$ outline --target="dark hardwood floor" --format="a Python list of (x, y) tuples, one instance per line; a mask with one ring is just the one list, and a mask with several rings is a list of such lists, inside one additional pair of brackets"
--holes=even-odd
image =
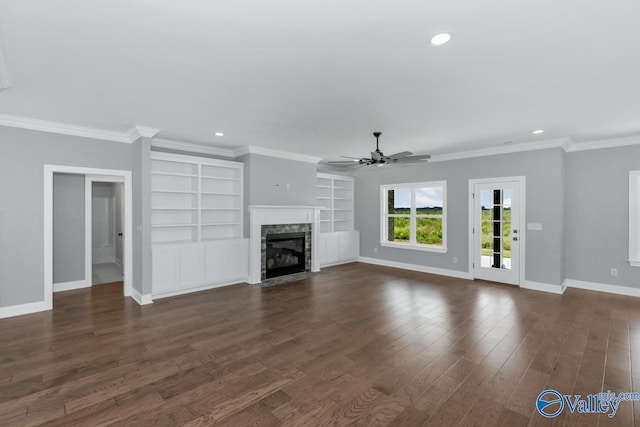
[(267, 288), (240, 285), (155, 301), (153, 305), (142, 307), (123, 297), (121, 283), (55, 294), (54, 311), (0, 320), (0, 425), (209, 425), (232, 426), (310, 425), (503, 426), (553, 425), (588, 426), (605, 425), (628, 426), (640, 425), (640, 402), (623, 402), (614, 418), (592, 414), (573, 415), (566, 410), (557, 418), (547, 420), (535, 412), (535, 397), (546, 388), (584, 395), (605, 391), (640, 390), (640, 299), (570, 289), (562, 296), (524, 290), (515, 287), (467, 281), (355, 263), (323, 270), (323, 274), (294, 283)]

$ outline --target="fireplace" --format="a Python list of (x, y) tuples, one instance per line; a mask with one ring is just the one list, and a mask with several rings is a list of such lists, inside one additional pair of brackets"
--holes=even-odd
[(265, 265), (266, 269), (265, 273), (266, 279), (285, 275), (303, 272), (306, 270), (306, 259), (305, 254), (306, 248), (304, 231), (295, 233), (287, 233), (267, 234), (266, 241)]
[(312, 270), (311, 258), (312, 258), (312, 229), (311, 224), (277, 224), (263, 225), (261, 228), (261, 280), (265, 280), (286, 275), (304, 272), (308, 272)]
[(316, 272), (320, 271), (318, 255), (319, 251), (319, 241), (320, 207), (312, 206), (259, 206), (253, 205), (249, 207), (250, 219), (250, 272), (249, 283), (258, 284), (267, 280), (266, 269), (267, 258), (266, 254), (267, 248), (266, 236), (290, 233), (304, 233), (304, 272)]

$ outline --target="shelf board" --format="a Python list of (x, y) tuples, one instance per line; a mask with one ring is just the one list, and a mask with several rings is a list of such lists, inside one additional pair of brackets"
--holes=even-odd
[(232, 181), (240, 181), (240, 178), (236, 178), (226, 177), (216, 176), (202, 175), (201, 177), (205, 179), (219, 180)]
[(231, 193), (213, 192), (201, 192), (202, 195), (214, 195), (233, 196), (240, 196), (240, 193)]
[(218, 223), (203, 223), (202, 226), (221, 226), (236, 225), (240, 225), (240, 223), (238, 222), (222, 222)]
[(178, 244), (195, 243), (198, 241), (196, 240), (166, 240), (164, 241), (158, 241), (152, 242), (152, 245), (161, 245)]
[(238, 208), (201, 208), (201, 210), (206, 211), (239, 211), (242, 209)]
[(353, 209), (347, 209), (337, 208), (332, 209), (335, 211), (350, 211)]
[(179, 173), (172, 172), (168, 172), (152, 171), (151, 174), (154, 175), (170, 176), (181, 177), (186, 177), (195, 178), (199, 175), (195, 174)]
[(322, 200), (329, 200), (332, 198), (330, 197), (317, 197), (317, 199)]
[(195, 191), (189, 191), (169, 190), (162, 190), (154, 189), (153, 188), (152, 193), (162, 193), (181, 194), (199, 194)]
[(352, 198), (342, 198), (334, 197), (334, 200), (352, 200)]
[(350, 219), (334, 219), (334, 222), (349, 222), (353, 220)]
[(330, 188), (328, 189), (333, 188), (329, 185), (317, 185), (318, 188)]
[(174, 207), (161, 207), (157, 208), (152, 208), (152, 211), (196, 211), (199, 209), (197, 208), (192, 208)]
[(196, 224), (156, 224), (151, 226), (153, 228), (171, 228), (190, 227), (195, 227), (198, 225)]

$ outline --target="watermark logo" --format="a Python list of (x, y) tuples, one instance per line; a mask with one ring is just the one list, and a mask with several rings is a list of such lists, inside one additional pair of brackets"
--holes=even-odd
[(562, 395), (558, 392), (552, 389), (548, 389), (539, 394), (537, 398), (536, 405), (538, 412), (543, 416), (547, 418), (552, 418), (557, 416), (563, 411), (564, 407), (564, 400)]
[(590, 394), (583, 398), (582, 395), (564, 395), (557, 391), (552, 389), (547, 389), (540, 393), (536, 400), (536, 410), (543, 416), (547, 418), (553, 418), (559, 415), (567, 407), (571, 413), (607, 414), (608, 418), (613, 418), (617, 412), (620, 404), (625, 401), (640, 401), (640, 393), (634, 392), (622, 392), (617, 394), (610, 391), (594, 394)]

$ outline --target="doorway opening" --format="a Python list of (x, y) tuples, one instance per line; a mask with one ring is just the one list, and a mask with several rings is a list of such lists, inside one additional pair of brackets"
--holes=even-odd
[(88, 238), (84, 248), (91, 251), (91, 264), (85, 268), (91, 272), (87, 275), (91, 280), (91, 285), (97, 285), (123, 281), (124, 277), (123, 264), (124, 242), (124, 190), (122, 180), (114, 178), (106, 182), (103, 177), (93, 175), (85, 177), (85, 188), (91, 192), (86, 195), (85, 209), (90, 210), (87, 216), (91, 220), (86, 222), (86, 231)]
[(518, 285), (524, 282), (524, 235), (521, 231), (521, 226), (525, 223), (524, 214), (524, 207), (525, 177), (509, 177), (507, 178), (479, 179), (469, 181), (470, 203), (470, 212), (469, 216), (470, 228), (470, 246), (469, 250), (470, 270), (474, 278), (503, 283)]
[[(93, 223), (92, 207), (93, 181), (118, 184), (121, 191), (121, 210), (119, 231), (116, 223), (112, 226), (116, 234), (121, 232), (121, 255), (123, 291), (124, 296), (132, 296), (132, 224), (133, 220), (132, 209), (132, 171), (89, 168), (53, 165), (44, 165), (44, 299), (46, 309), (53, 309), (53, 292), (91, 286), (93, 282)], [(73, 226), (75, 231), (65, 232), (65, 236), (72, 236), (76, 241), (78, 236), (84, 234), (84, 245), (80, 244), (81, 252), (68, 253), (63, 250), (56, 250), (54, 259), (54, 236), (60, 237), (62, 230), (58, 225), (54, 228), (54, 209), (56, 213), (66, 202), (59, 198), (60, 192), (54, 200), (54, 190), (59, 187), (53, 183), (60, 177), (75, 181), (84, 180), (84, 214), (84, 220), (73, 217)], [(78, 270), (77, 263), (79, 258), (80, 275), (74, 273), (73, 279), (62, 282), (59, 273), (68, 271), (67, 267), (58, 261), (73, 254), (74, 271)], [(113, 238), (114, 259), (118, 239)], [(75, 205), (75, 216), (83, 210)], [(112, 203), (113, 209), (117, 208), (115, 198)], [(110, 238), (106, 237), (103, 242), (109, 242)], [(117, 218), (114, 211), (113, 221)], [(75, 230), (80, 226), (80, 231)]]

